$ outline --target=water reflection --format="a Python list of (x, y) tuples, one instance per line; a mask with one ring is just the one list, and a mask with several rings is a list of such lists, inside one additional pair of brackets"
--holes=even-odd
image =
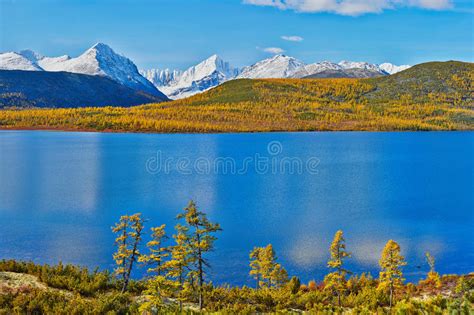
[[(272, 243), (283, 263), (291, 273), (300, 275), (304, 281), (315, 278), (320, 280), (327, 269), (328, 248), (335, 231), (344, 230), (349, 250), (354, 254), (349, 267), (356, 272), (367, 271), (377, 275), (379, 253), (389, 238), (399, 241), (409, 262), (406, 272), (415, 280), (425, 272), (424, 253), (429, 250), (437, 259), (437, 267), (442, 273), (471, 272), (474, 266), (472, 232), (474, 201), (471, 193), (474, 187), (472, 168), (474, 138), (471, 133), (309, 133), (259, 134), (185, 135), (104, 134), (94, 133), (28, 132), (0, 132), (0, 219), (4, 227), (0, 231), (0, 258), (19, 258), (51, 263), (61, 261), (108, 268), (112, 266), (113, 236), (109, 228), (121, 214), (141, 211), (151, 224), (167, 224), (171, 233), (176, 215), (191, 198), (224, 228), (212, 257), (213, 264), (212, 279), (217, 282), (248, 283), (248, 253), (254, 247)], [(231, 157), (240, 162), (256, 153), (264, 154), (270, 141), (281, 142), (283, 155), (305, 159), (316, 156), (320, 161), (317, 174), (259, 174), (251, 169), (245, 174), (183, 174), (178, 172), (152, 174), (146, 171), (146, 161), (159, 150), (168, 156), (195, 159), (202, 157), (212, 160), (221, 157)]]

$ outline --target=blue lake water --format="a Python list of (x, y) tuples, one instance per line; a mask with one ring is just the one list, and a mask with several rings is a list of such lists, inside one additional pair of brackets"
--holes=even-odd
[(112, 269), (113, 235), (110, 228), (122, 214), (140, 212), (148, 219), (148, 227), (166, 223), (171, 234), (177, 213), (193, 198), (212, 220), (220, 223), (223, 228), (210, 259), (213, 266), (208, 278), (216, 282), (238, 284), (251, 283), (248, 274), (248, 253), (254, 247), (272, 243), (281, 262), (291, 275), (298, 275), (305, 281), (312, 279), (321, 280), (327, 271), (328, 248), (335, 231), (344, 230), (348, 249), (354, 253), (348, 264), (354, 272), (370, 271), (374, 275), (378, 274), (378, 259), (385, 242), (390, 239), (398, 241), (408, 262), (405, 272), (409, 280), (416, 280), (424, 276), (428, 268), (424, 260), (424, 253), (429, 250), (436, 258), (438, 270), (442, 273), (464, 273), (474, 271), (474, 196), (474, 134), (469, 132), (371, 133), (354, 132), (310, 133), (215, 134), (174, 135), (83, 133), (32, 131), (0, 131), (0, 257), (30, 260), (40, 263), (64, 262)]

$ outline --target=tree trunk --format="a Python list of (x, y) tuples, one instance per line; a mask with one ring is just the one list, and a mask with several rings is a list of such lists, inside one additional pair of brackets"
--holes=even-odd
[(203, 300), (203, 295), (202, 291), (203, 283), (203, 267), (202, 254), (200, 246), (200, 237), (198, 233), (197, 237), (198, 245), (198, 276), (199, 284), (198, 282), (199, 288), (199, 309), (202, 310), (204, 301)]
[[(340, 286), (337, 291), (338, 297), (338, 304), (340, 308), (341, 306), (341, 293)], [(339, 279), (342, 279), (341, 270), (340, 266), (338, 269)], [(339, 286), (343, 285), (340, 282)], [(338, 249), (338, 256), (339, 254), (339, 247)]]
[(202, 310), (203, 306), (203, 294), (202, 290), (203, 284), (203, 276), (202, 265), (202, 261), (199, 261), (199, 309)]
[(138, 238), (136, 238), (134, 244), (130, 261), (126, 275), (126, 276), (122, 289), (122, 293), (124, 293), (125, 292), (129, 282), (131, 272), (133, 265), (133, 263), (136, 257), (137, 251), (138, 242)]
[[(123, 248), (126, 248), (127, 242), (127, 225), (125, 225), (123, 232), (123, 240), (122, 242)], [(125, 284), (126, 275), (125, 270), (124, 272), (125, 266), (125, 264), (126, 262), (124, 257), (122, 266), (123, 268), (122, 279)]]
[[(161, 274), (161, 261), (159, 261), (157, 265), (157, 275), (160, 276)], [(158, 256), (159, 254), (161, 258), (161, 252), (158, 252)]]
[(392, 307), (393, 291), (393, 283), (390, 283), (390, 298), (389, 305), (390, 311)]
[[(181, 285), (181, 290), (183, 286), (183, 284), (182, 269), (181, 271), (180, 269), (179, 281)], [(179, 299), (179, 310), (181, 314), (182, 311), (182, 301), (180, 297)]]

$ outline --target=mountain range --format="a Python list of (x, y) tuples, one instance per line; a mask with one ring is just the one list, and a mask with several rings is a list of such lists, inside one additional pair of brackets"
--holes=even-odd
[(0, 54), (0, 70), (18, 70), (37, 71), (60, 72), (65, 72), (107, 77), (125, 86), (166, 100), (168, 98), (163, 94), (149, 81), (140, 74), (135, 64), (129, 59), (114, 52), (108, 45), (101, 43), (97, 43), (75, 59), (66, 55), (58, 57), (45, 57), (30, 50), (26, 50), (18, 52), (9, 52)]
[(175, 70), (171, 71), (167, 69), (163, 71), (155, 69), (141, 71), (142, 74), (171, 99), (175, 99), (187, 97), (209, 89), (236, 77), (239, 73), (239, 69), (231, 67), (228, 62), (223, 61), (219, 56), (214, 55), (196, 65), (191, 67), (184, 71)]
[(104, 76), (80, 74), (81, 73), (19, 70), (0, 70), (0, 109), (6, 107), (17, 107), (21, 108), (32, 107), (65, 108), (88, 107), (120, 106), (125, 107), (150, 103), (157, 103), (168, 99), (164, 96), (157, 96), (133, 89)]
[[(131, 108), (116, 107), (94, 108), (27, 110), (10, 109), (0, 110), (0, 129), (42, 129), (176, 133), (300, 131), (356, 130), (365, 131), (436, 130), (474, 130), (474, 117), (472, 106), (474, 102), (474, 63), (450, 61), (419, 64), (393, 75), (356, 80), (324, 79), (241, 79), (231, 80), (201, 94), (163, 104), (148, 104)], [(1, 73), (15, 74), (23, 79), (23, 73), (45, 76), (59, 75), (82, 76), (91, 79), (113, 80), (96, 76), (40, 71), (0, 71), (0, 88), (5, 84), (1, 80)], [(59, 93), (65, 89), (61, 86), (63, 78), (58, 82), (32, 78), (34, 82), (50, 82)], [(3, 99), (0, 94), (0, 106)]]
[(408, 69), (408, 65), (397, 66), (390, 63), (385, 63), (378, 65), (365, 62), (357, 62), (343, 61), (336, 63), (325, 61), (311, 64), (307, 64), (295, 58), (284, 55), (276, 55), (241, 69), (233, 67), (216, 55), (214, 55), (198, 64), (184, 71), (166, 69), (162, 70), (156, 69), (140, 70), (140, 73), (171, 99), (181, 99), (207, 90), (229, 80), (246, 78), (250, 79), (269, 78), (309, 78), (313, 77), (334, 78), (342, 77), (353, 78), (365, 78), (390, 75)]
[(215, 54), (196, 65), (184, 70), (155, 69), (139, 70), (131, 60), (117, 53), (107, 45), (102, 43), (97, 43), (75, 59), (66, 55), (57, 57), (46, 57), (30, 50), (25, 50), (17, 52), (6, 52), (0, 54), (0, 70), (13, 70), (51, 72), (64, 72), (96, 76), (108, 78), (124, 86), (162, 101), (169, 99), (181, 99), (210, 89), (232, 79), (249, 78), (253, 79), (262, 78), (300, 78), (323, 77), (350, 77), (361, 78), (383, 76), (399, 72), (411, 67), (407, 65), (397, 66), (387, 62), (379, 65), (363, 62), (342, 61), (338, 63), (326, 61), (308, 64), (290, 56), (276, 55), (240, 69), (232, 66)]

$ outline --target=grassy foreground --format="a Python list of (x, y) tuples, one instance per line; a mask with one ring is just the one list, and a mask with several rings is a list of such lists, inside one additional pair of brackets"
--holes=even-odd
[(117, 107), (65, 109), (20, 109), (0, 110), (0, 129), (43, 129), (142, 132), (249, 132), (282, 131), (349, 130), (387, 131), (394, 130), (474, 130), (474, 63), (453, 62), (436, 62), (421, 64), (391, 76), (371, 79), (290, 79), (234, 80), (201, 94), (185, 99), (171, 102), (126, 108)]
[[(439, 287), (426, 281), (416, 284), (408, 283), (398, 290), (397, 302), (390, 311), (387, 305), (387, 298), (377, 291), (377, 279), (364, 275), (351, 277), (348, 283), (351, 293), (345, 298), (343, 308), (331, 303), (334, 298), (331, 292), (325, 289), (324, 283), (311, 282), (301, 285), (292, 280), (282, 288), (262, 288), (215, 286), (209, 283), (205, 287), (204, 293), (207, 302), (203, 313), (271, 313), (275, 312), (290, 313), (331, 314), (329, 313), (359, 314), (471, 314), (474, 310), (474, 275), (459, 276), (455, 275), (445, 275), (441, 277)], [(108, 272), (92, 272), (86, 269), (70, 265), (43, 266), (30, 263), (10, 261), (0, 261), (0, 314), (136, 314), (179, 313), (177, 306), (177, 299), (168, 299), (166, 308), (161, 310), (141, 311), (147, 300), (145, 280), (132, 281), (129, 291), (121, 294), (120, 285)], [(183, 303), (183, 313), (199, 313), (196, 301)], [(193, 301), (193, 296), (189, 295), (188, 300)]]
[[(172, 237), (168, 237), (165, 224), (150, 228), (150, 240), (143, 245), (143, 237), (146, 220), (139, 214), (123, 215), (111, 229), (116, 235), (116, 251), (113, 256), (116, 266), (113, 273), (106, 271), (90, 270), (77, 266), (60, 264), (53, 266), (7, 260), (0, 260), (0, 314), (141, 314), (176, 313), (277, 313), (346, 314), (472, 314), (474, 310), (474, 274), (463, 275), (441, 275), (435, 271), (435, 257), (426, 252), (426, 277), (417, 283), (406, 283), (403, 274), (403, 267), (409, 263), (401, 254), (401, 248), (395, 240), (389, 240), (380, 254), (378, 278), (365, 273), (356, 275), (347, 270), (346, 262), (352, 255), (346, 244), (342, 231), (337, 231), (329, 247), (328, 272), (321, 282), (311, 281), (304, 285), (297, 276), (289, 276), (285, 268), (281, 265), (271, 244), (263, 247), (254, 247), (249, 256), (249, 274), (255, 281), (253, 287), (243, 286), (215, 285), (206, 278), (213, 264), (208, 258), (208, 253), (214, 249), (213, 245), (221, 228), (219, 224), (211, 222), (205, 213), (199, 210), (194, 202), (190, 201), (188, 205), (178, 216)], [(147, 277), (137, 280), (131, 279), (131, 270), (138, 265), (147, 268)]]

